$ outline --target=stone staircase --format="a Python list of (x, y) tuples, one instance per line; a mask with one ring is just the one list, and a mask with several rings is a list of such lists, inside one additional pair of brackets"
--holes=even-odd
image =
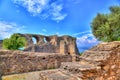
[[(101, 66), (99, 66), (103, 64), (100, 63), (103, 63), (101, 62), (105, 60), (110, 56), (107, 56), (108, 52), (104, 51), (98, 52), (100, 51), (96, 51), (88, 50), (90, 51), (86, 51), (80, 58), (80, 61), (76, 62), (65, 62), (61, 63), (61, 67), (59, 69), (51, 70), (42, 71), (40, 74), (41, 80), (107, 80), (103, 78), (101, 78), (99, 77), (101, 72)], [(106, 55), (106, 57), (104, 56), (102, 55)], [(112, 78), (111, 80), (113, 80)]]
[(120, 42), (111, 42), (109, 43), (103, 43), (96, 46), (89, 50), (84, 52), (82, 56), (76, 56), (76, 61), (72, 62), (62, 62), (60, 68), (56, 69), (52, 69), (43, 71), (39, 71), (26, 73), (20, 74), (10, 75), (4, 76), (3, 75), (2, 80), (120, 80)]

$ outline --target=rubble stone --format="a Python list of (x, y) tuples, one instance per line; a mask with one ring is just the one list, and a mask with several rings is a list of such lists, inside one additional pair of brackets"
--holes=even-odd
[(39, 53), (31, 52), (15, 51), (0, 51), (0, 71), (1, 71), (0, 73), (3, 75), (16, 74), (21, 73), (34, 71), (38, 71), (48, 69), (54, 69), (60, 67), (61, 62), (67, 62), (72, 61), (72, 57), (69, 55), (60, 54), (54, 53)]
[[(82, 56), (78, 57), (80, 56), (76, 55), (76, 59), (74, 54), (74, 60), (76, 60), (76, 61), (71, 62), (73, 57), (70, 55), (66, 58), (64, 54), (64, 56), (60, 56), (63, 58), (57, 59), (59, 57), (57, 57), (54, 59), (49, 59), (56, 57), (54, 56), (50, 57), (44, 61), (44, 64), (47, 61), (50, 61), (48, 67), (51, 65), (54, 65), (51, 63), (55, 61), (55, 62), (60, 60), (59, 67), (56, 67), (59, 69), (50, 69), (41, 71), (37, 71), (25, 73), (16, 75), (17, 74), (11, 75), (4, 75), (2, 76), (2, 80), (15, 80), (12, 78), (17, 77), (18, 77), (18, 80), (120, 80), (120, 41), (114, 41), (116, 42), (102, 43), (100, 44), (87, 51), (84, 52)], [(26, 53), (27, 56), (33, 56), (37, 55), (38, 56), (34, 58), (36, 58), (41, 55), (36, 53)], [(9, 57), (7, 56), (7, 58), (1, 58), (0, 60), (4, 62), (8, 57), (8, 59), (14, 55), (9, 55)], [(39, 66), (39, 61), (35, 60), (31, 58), (30, 58), (26, 60), (35, 61)], [(7, 53), (3, 51), (0, 56), (3, 56), (1, 57), (8, 55), (9, 54), (5, 54)], [(17, 52), (17, 59), (20, 54), (24, 54), (19, 52)], [(8, 64), (6, 67), (7, 72), (8, 71), (7, 69), (10, 67)], [(47, 55), (43, 54), (45, 58), (47, 58), (48, 54)], [(28, 65), (25, 61), (26, 66)], [(53, 54), (56, 55), (58, 56), (58, 54)], [(24, 59), (24, 57), (20, 58), (23, 59)], [(30, 79), (27, 77), (30, 76)], [(19, 61), (15, 62), (18, 63)], [(9, 50), (8, 53), (10, 53)], [(63, 60), (66, 59), (67, 59), (68, 60)], [(41, 56), (43, 57), (42, 54)], [(20, 61), (22, 61), (21, 59)], [(20, 64), (22, 64), (21, 62)], [(31, 68), (30, 66), (29, 68)], [(1, 67), (0, 69), (2, 69)], [(67, 62), (68, 61), (70, 62)]]

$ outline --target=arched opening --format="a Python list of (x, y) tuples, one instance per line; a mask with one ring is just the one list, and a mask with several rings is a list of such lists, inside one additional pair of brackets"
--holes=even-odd
[(25, 48), (26, 47), (23, 47), (19, 48), (19, 50), (23, 51)]
[(44, 42), (47, 43), (47, 41), (45, 37), (44, 38)]
[(33, 44), (37, 44), (37, 39), (34, 37), (32, 37)]

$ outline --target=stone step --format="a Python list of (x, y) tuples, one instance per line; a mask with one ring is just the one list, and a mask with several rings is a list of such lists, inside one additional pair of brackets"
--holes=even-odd
[(111, 51), (97, 51), (87, 50), (89, 51), (85, 51), (81, 57), (86, 60), (91, 61), (97, 62), (102, 61), (104, 61), (110, 57)]
[(112, 42), (103, 42), (99, 44), (96, 46), (95, 46), (89, 50), (98, 51), (109, 51), (113, 50), (118, 47), (120, 48), (119, 45), (120, 47), (120, 41), (116, 41)]
[(96, 71), (96, 72), (100, 70), (102, 68), (99, 66), (94, 65), (96, 64), (90, 64), (89, 62), (83, 61), (79, 61), (81, 62), (65, 62), (61, 63), (61, 67), (59, 68), (61, 68), (68, 71), (69, 72), (76, 74), (82, 74), (82, 73), (86, 74), (83, 72), (87, 72), (88, 71), (89, 73), (90, 70), (95, 71)]
[(2, 80), (43, 80), (39, 78), (41, 77), (39, 76), (40, 72), (41, 71), (37, 71), (35, 72), (31, 72), (18, 74), (15, 74), (11, 75), (13, 74), (10, 75), (2, 76)]
[[(41, 80), (84, 80), (80, 78), (80, 74), (78, 78), (78, 75), (70, 73), (63, 69), (53, 69), (55, 70), (50, 70), (42, 71), (40, 74)], [(81, 74), (81, 76), (82, 76), (82, 75)]]
[(2, 77), (2, 80), (83, 80), (76, 75), (69, 73), (62, 69), (53, 69), (55, 70), (50, 70), (40, 71), (32, 72), (20, 74), (9, 75), (5, 76)]

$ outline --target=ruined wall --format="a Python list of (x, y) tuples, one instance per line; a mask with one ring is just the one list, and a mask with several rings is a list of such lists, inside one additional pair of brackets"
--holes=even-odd
[[(51, 36), (47, 36), (34, 34), (18, 34), (26, 38), (27, 41), (27, 45), (24, 51), (40, 52), (53, 53), (69, 54), (74, 55), (75, 54), (79, 54), (78, 49), (76, 43), (76, 38), (69, 36), (60, 36), (60, 37), (56, 35)], [(36, 39), (37, 43), (35, 44), (34, 45), (32, 38), (34, 37)]]
[(102, 43), (96, 46), (89, 50), (84, 52), (82, 56), (78, 59), (76, 59), (80, 61), (77, 62), (68, 62), (62, 63), (61, 67), (75, 75), (79, 75), (78, 77), (82, 79), (83, 80), (120, 80), (120, 41), (115, 41), (117, 42)]
[[(89, 50), (84, 52), (82, 56), (79, 57), (79, 60), (77, 55), (76, 58), (77, 56), (76, 61), (77, 62), (63, 62), (60, 67), (59, 69), (49, 70), (43, 71), (39, 73), (40, 76), (38, 77), (42, 80), (120, 80), (120, 41), (115, 41), (117, 42), (102, 43), (96, 46)], [(55, 76), (59, 76), (59, 79), (55, 77)], [(47, 74), (50, 73), (52, 74)]]
[[(56, 69), (52, 69), (43, 71), (30, 72), (30, 73), (19, 74), (3, 76), (2, 79), (3, 80), (35, 80), (120, 80), (120, 41), (115, 42), (103, 43), (102, 43), (96, 46), (89, 50), (84, 52), (82, 56), (76, 58), (76, 62), (62, 62), (60, 68)], [(67, 57), (66, 59), (68, 59)]]
[(60, 67), (61, 62), (65, 62), (72, 61), (72, 57), (69, 55), (65, 55), (53, 53), (40, 53), (30, 52), (14, 51), (0, 51), (0, 74), (4, 75), (13, 74), (21, 73), (25, 72), (38, 71), (46, 69), (54, 69)]

